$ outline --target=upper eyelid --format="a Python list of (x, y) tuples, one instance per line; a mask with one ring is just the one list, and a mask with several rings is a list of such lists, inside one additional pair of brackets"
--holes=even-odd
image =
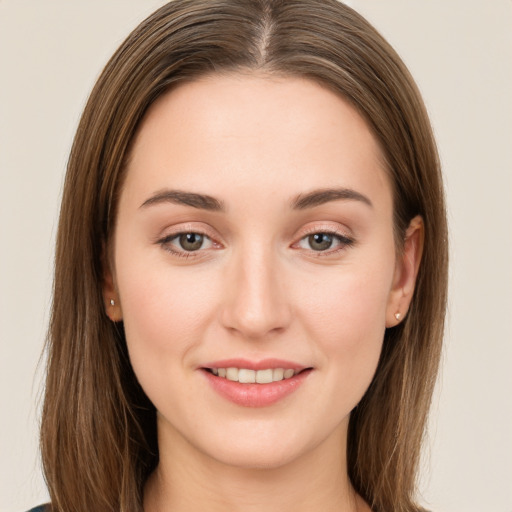
[(166, 228), (162, 230), (163, 234), (159, 234), (155, 239), (156, 243), (166, 239), (171, 239), (183, 234), (192, 233), (196, 233), (209, 238), (213, 241), (219, 243), (223, 243), (219, 241), (219, 236), (213, 233), (213, 229), (209, 228), (194, 226), (188, 223), (184, 223), (170, 229)]
[(157, 240), (157, 244), (163, 245), (170, 244), (184, 234), (192, 233), (200, 235), (209, 240), (212, 246), (208, 248), (196, 250), (197, 251), (189, 251), (173, 246), (172, 252), (177, 253), (197, 254), (213, 248), (218, 249), (220, 245), (223, 248), (223, 244), (220, 243), (207, 234), (196, 230), (196, 231), (188, 230), (190, 231), (178, 231), (174, 233), (171, 233)]
[(343, 235), (348, 237), (349, 235), (344, 233), (342, 230), (334, 228), (329, 228), (325, 227), (323, 228), (312, 228), (306, 231), (300, 235), (300, 238), (302, 238), (309, 235), (319, 233), (325, 233), (332, 234)]
[(343, 228), (338, 225), (336, 226), (324, 224), (319, 225), (317, 224), (305, 228), (301, 228), (296, 236), (299, 240), (309, 235), (317, 233), (326, 233), (341, 236), (353, 240), (354, 236), (351, 230), (347, 228)]

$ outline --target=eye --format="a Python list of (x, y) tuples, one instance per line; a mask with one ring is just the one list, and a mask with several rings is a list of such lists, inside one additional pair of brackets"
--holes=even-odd
[(180, 254), (194, 252), (204, 249), (212, 248), (213, 244), (212, 240), (207, 236), (203, 234), (195, 232), (183, 232), (181, 233), (174, 234), (160, 240), (160, 244), (166, 249), (173, 253)]
[(329, 249), (333, 244), (334, 238), (331, 234), (327, 233), (316, 233), (307, 237), (307, 242), (312, 249), (316, 251), (323, 251)]
[(298, 246), (303, 249), (312, 250), (316, 252), (335, 252), (345, 247), (353, 244), (353, 240), (343, 235), (332, 232), (315, 232), (304, 237), (299, 241)]

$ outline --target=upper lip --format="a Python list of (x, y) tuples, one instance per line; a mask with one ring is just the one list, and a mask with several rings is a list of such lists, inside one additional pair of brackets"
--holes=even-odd
[(203, 368), (239, 368), (254, 370), (274, 369), (279, 368), (288, 369), (292, 369), (296, 371), (301, 371), (309, 367), (292, 361), (283, 360), (281, 359), (269, 358), (257, 361), (253, 361), (241, 358), (232, 358), (230, 359), (226, 359), (210, 362), (200, 366)]

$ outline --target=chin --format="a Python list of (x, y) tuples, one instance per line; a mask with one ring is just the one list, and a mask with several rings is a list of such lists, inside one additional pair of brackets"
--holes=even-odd
[(299, 428), (291, 429), (288, 425), (288, 428), (269, 428), (263, 431), (255, 426), (251, 431), (251, 435), (247, 435), (248, 428), (244, 435), (238, 432), (232, 432), (217, 438), (217, 442), (212, 445), (212, 436), (208, 441), (208, 445), (204, 445), (204, 453), (218, 462), (223, 464), (241, 469), (254, 470), (261, 470), (278, 469), (307, 458), (308, 454), (316, 452), (318, 447), (323, 444), (328, 445), (334, 437), (341, 439), (338, 432), (322, 432), (320, 428), (312, 432), (303, 431)]
[(268, 470), (281, 468), (300, 458), (305, 450), (289, 449), (282, 447), (275, 449), (275, 447), (265, 447), (260, 445), (255, 447), (231, 447), (227, 450), (217, 451), (211, 455), (216, 461), (225, 465), (247, 470)]

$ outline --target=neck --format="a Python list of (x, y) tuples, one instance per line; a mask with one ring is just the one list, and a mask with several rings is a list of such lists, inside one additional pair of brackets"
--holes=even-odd
[(329, 512), (363, 512), (367, 509), (350, 484), (346, 466), (346, 424), (342, 429), (318, 446), (302, 454), (291, 462), (276, 467), (261, 469), (233, 466), (223, 463), (195, 450), (188, 442), (169, 432), (164, 433), (159, 429), (160, 463), (146, 484), (144, 499), (144, 512), (208, 511), (213, 512), (254, 512), (264, 510), (268, 512), (279, 512), (290, 510), (297, 512), (310, 512), (314, 510)]

